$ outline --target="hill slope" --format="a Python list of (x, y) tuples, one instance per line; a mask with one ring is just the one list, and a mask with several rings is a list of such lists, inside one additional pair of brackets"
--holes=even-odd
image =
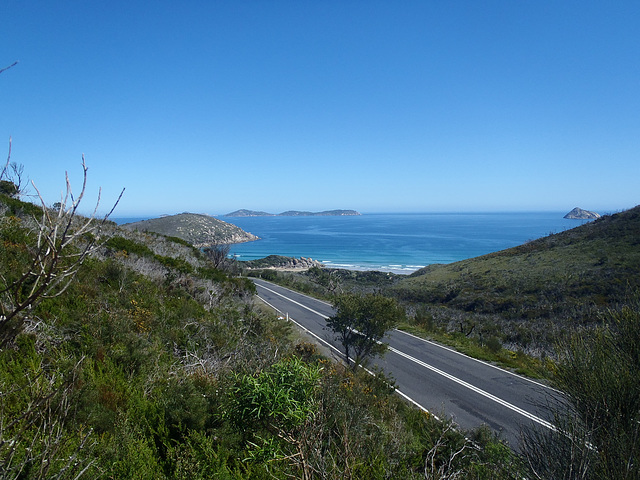
[(121, 227), (132, 230), (147, 231), (180, 238), (198, 247), (204, 247), (219, 244), (225, 244), (240, 243), (257, 240), (257, 236), (247, 232), (236, 226), (210, 216), (201, 214), (184, 213), (175, 215), (125, 224)]
[(564, 232), (552, 235), (506, 250), (446, 265), (431, 265), (401, 280), (391, 288), (394, 294), (406, 301), (437, 306), (474, 314), (497, 315), (502, 319), (512, 320), (541, 334), (551, 324), (555, 324), (553, 329), (589, 325), (599, 321), (600, 314), (607, 309), (616, 309), (626, 302), (630, 293), (640, 288), (640, 205), (625, 212), (602, 217), (595, 221)]

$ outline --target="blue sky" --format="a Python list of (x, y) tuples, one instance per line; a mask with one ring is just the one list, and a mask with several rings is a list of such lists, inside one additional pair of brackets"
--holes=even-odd
[(348, 208), (366, 212), (569, 210), (575, 206), (607, 213), (640, 204), (640, 1), (457, 1), (297, 0), (149, 2), (3, 0), (0, 4), (0, 69), (18, 60), (20, 64), (0, 74), (0, 154), (12, 136), (12, 160), (22, 164), (47, 201), (56, 202), (64, 186), (64, 171), (79, 188), (83, 152), (89, 169), (88, 211), (100, 185), (105, 209), (127, 187), (115, 217), (193, 212), (221, 214), (240, 208), (271, 211)]

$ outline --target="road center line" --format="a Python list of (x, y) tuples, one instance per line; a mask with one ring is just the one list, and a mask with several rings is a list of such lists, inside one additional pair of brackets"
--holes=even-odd
[(519, 414), (552, 430), (555, 430), (555, 426), (549, 422), (537, 416), (530, 413), (525, 410), (510, 403), (465, 381), (460, 379), (437, 368), (411, 356), (390, 346), (388, 346), (389, 351), (397, 354), (454, 382), (479, 394), (505, 407), (510, 409)]
[(488, 362), (471, 357), (454, 349), (427, 339), (422, 338), (400, 329), (394, 329), (394, 331), (401, 333), (422, 342), (432, 345), (457, 355), (459, 355), (499, 371), (502, 373), (506, 373), (515, 377), (521, 380), (529, 382), (542, 388), (550, 390), (560, 394), (562, 394), (562, 392), (554, 388), (532, 379), (499, 367)]
[[(533, 421), (545, 427), (555, 431), (556, 427), (549, 422), (537, 416), (530, 413), (525, 410), (475, 386), (441, 370), (420, 360), (390, 346), (388, 346), (389, 351), (397, 354), (454, 382), (483, 396)], [(293, 303), (327, 320), (329, 317), (280, 293), (259, 284), (260, 287)]]

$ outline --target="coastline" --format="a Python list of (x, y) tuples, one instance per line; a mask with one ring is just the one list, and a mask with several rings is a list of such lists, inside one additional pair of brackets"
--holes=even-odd
[(400, 275), (409, 275), (428, 265), (447, 264), (517, 246), (538, 238), (563, 231), (584, 224), (585, 220), (568, 220), (563, 218), (564, 212), (512, 212), (502, 213), (363, 214), (358, 216), (301, 216), (235, 217), (232, 223), (246, 231), (258, 236), (261, 240), (230, 245), (230, 253), (239, 261), (257, 268), (276, 267), (282, 271), (303, 272), (308, 268), (298, 265), (287, 265), (276, 262), (256, 262), (272, 255), (293, 258), (313, 257), (321, 267), (331, 269), (387, 272)]
[(325, 268), (358, 271), (377, 271), (403, 275), (408, 275), (428, 265), (447, 264), (521, 245), (531, 240), (578, 226), (585, 221), (563, 219), (564, 212), (533, 212), (529, 213), (387, 214), (366, 214), (350, 217), (259, 217), (235, 218), (236, 225), (260, 237), (259, 241), (231, 246), (231, 252), (241, 261), (257, 260), (273, 254), (291, 257), (310, 256), (319, 261)]
[(341, 269), (355, 271), (375, 271), (387, 273), (391, 273), (401, 275), (409, 275), (420, 269), (425, 267), (426, 265), (419, 266), (417, 265), (368, 265), (346, 264), (342, 264), (328, 261), (323, 263), (323, 268), (337, 269)]
[[(353, 271), (371, 271), (380, 272), (398, 275), (409, 275), (424, 267), (417, 267), (409, 269), (387, 267), (380, 268), (368, 267), (353, 265), (327, 265), (323, 264), (319, 268), (335, 269)], [(253, 268), (249, 270), (273, 270), (279, 272), (283, 272), (300, 273), (308, 271), (311, 267), (307, 266), (295, 267), (286, 267), (270, 266), (272, 267), (257, 268)]]

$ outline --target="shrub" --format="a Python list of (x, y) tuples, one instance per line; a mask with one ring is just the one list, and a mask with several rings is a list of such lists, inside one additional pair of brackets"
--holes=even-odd
[(581, 472), (583, 478), (606, 479), (627, 479), (640, 477), (640, 466), (636, 460), (640, 454), (640, 302), (635, 298), (619, 311), (612, 311), (605, 320), (606, 324), (588, 333), (573, 336), (569, 342), (563, 346), (559, 362), (556, 367), (555, 386), (565, 393), (564, 401), (558, 406), (557, 400), (552, 404), (555, 408), (555, 431), (531, 431), (523, 438), (526, 454), (536, 474), (551, 478), (568, 478), (574, 472)]
[(153, 257), (154, 255), (153, 251), (148, 246), (120, 236), (113, 236), (106, 241), (105, 246), (116, 251), (123, 251), (131, 254), (135, 254), (142, 257)]
[(502, 349), (502, 344), (499, 338), (495, 336), (490, 336), (486, 342), (486, 347), (490, 352), (495, 354), (499, 353)]
[(313, 401), (314, 391), (317, 386), (320, 370), (317, 366), (307, 364), (294, 357), (278, 362), (256, 376), (242, 375), (237, 377), (232, 392), (232, 399), (229, 406), (228, 418), (242, 431), (252, 430), (259, 424), (271, 432), (288, 431), (304, 422), (314, 409)]

